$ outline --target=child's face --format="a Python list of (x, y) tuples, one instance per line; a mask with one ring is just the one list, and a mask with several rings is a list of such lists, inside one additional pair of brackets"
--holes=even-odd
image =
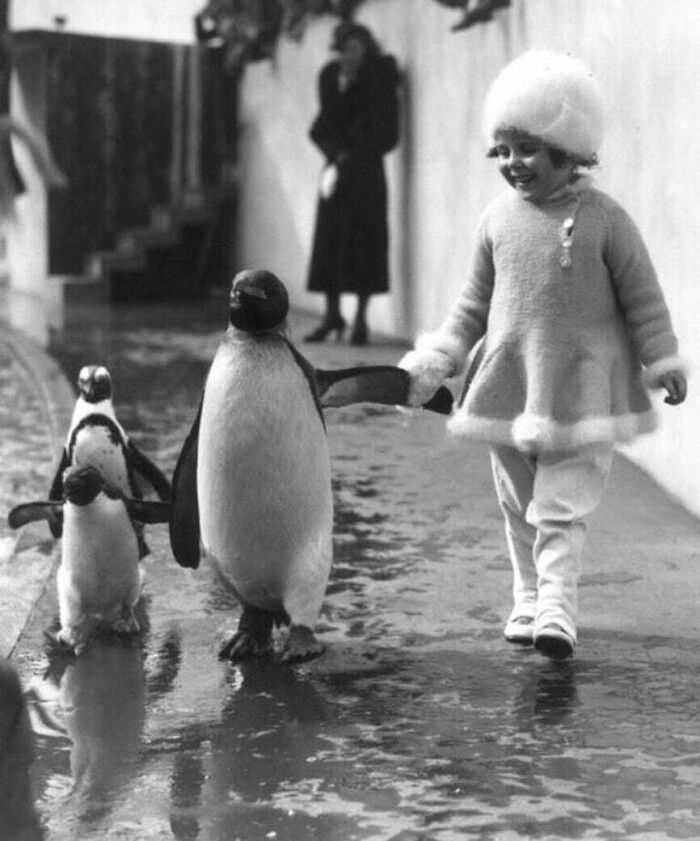
[(498, 132), (495, 138), (496, 142), (494, 148), (499, 170), (508, 183), (525, 199), (534, 203), (540, 203), (572, 180), (574, 164), (568, 161), (558, 168), (553, 163), (546, 145), (540, 140), (519, 132)]

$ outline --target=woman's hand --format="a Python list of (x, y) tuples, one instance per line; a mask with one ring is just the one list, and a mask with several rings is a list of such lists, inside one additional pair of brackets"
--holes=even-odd
[(334, 164), (330, 164), (323, 168), (320, 179), (319, 190), (321, 198), (328, 199), (334, 194), (338, 178), (338, 167)]

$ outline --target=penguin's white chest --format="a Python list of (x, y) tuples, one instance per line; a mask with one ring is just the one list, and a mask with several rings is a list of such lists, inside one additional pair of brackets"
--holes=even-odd
[(139, 557), (137, 538), (124, 503), (120, 500), (111, 500), (101, 493), (91, 504), (79, 506), (66, 502), (64, 506), (64, 523), (61, 559), (61, 580), (76, 591), (86, 612), (98, 614), (111, 610), (115, 605), (123, 603), (135, 604), (140, 586)]
[(122, 443), (115, 441), (109, 429), (103, 426), (85, 426), (77, 432), (73, 443), (72, 462), (73, 467), (93, 466), (101, 473), (105, 480), (119, 488), (127, 495), (131, 494), (128, 478), (127, 465)]
[(307, 380), (285, 345), (225, 342), (217, 353), (206, 383), (200, 423), (197, 482), (201, 532), (204, 548), (241, 597), (249, 603), (268, 610), (297, 610), (296, 603), (307, 601), (309, 614), (319, 609), (331, 567), (332, 505), (329, 452), (326, 435)]

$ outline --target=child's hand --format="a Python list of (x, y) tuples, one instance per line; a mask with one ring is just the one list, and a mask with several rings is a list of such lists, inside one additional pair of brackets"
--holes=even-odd
[(681, 403), (685, 400), (687, 393), (687, 381), (685, 376), (681, 371), (675, 370), (662, 375), (658, 379), (658, 386), (667, 391), (667, 396), (663, 401), (671, 405), (676, 405)]
[(435, 350), (414, 350), (408, 352), (398, 363), (398, 367), (402, 368), (408, 372), (411, 377), (407, 405), (412, 406), (420, 406), (429, 401), (443, 382), (453, 373), (453, 362), (446, 354)]

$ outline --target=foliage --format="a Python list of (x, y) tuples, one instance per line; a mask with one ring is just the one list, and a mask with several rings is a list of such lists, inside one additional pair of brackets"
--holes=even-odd
[(298, 40), (302, 38), (308, 22), (315, 17), (327, 14), (343, 20), (351, 18), (356, 8), (364, 0), (211, 0), (195, 18), (197, 39), (209, 48), (219, 51), (224, 69), (231, 74), (239, 74), (247, 63), (267, 59), (272, 56), (279, 38), (283, 36)]

